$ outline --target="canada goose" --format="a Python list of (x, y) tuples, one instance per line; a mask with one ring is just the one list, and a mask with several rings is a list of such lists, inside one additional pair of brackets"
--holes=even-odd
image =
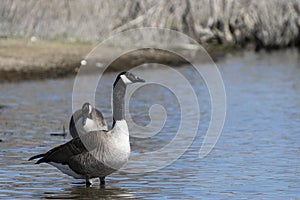
[(81, 110), (77, 110), (72, 116), (69, 125), (69, 130), (72, 137), (75, 138), (79, 136), (78, 132), (83, 134), (91, 131), (104, 130), (108, 130), (108, 128), (104, 118), (101, 112), (98, 110), (92, 107), (92, 105), (88, 103), (84, 103)]
[(125, 120), (125, 112), (124, 108), (125, 104), (124, 99), (127, 85), (138, 82), (145, 82), (144, 80), (128, 72), (122, 72), (117, 77), (113, 85), (113, 125), (110, 131), (103, 130), (93, 131), (83, 135), (81, 137), (77, 137), (66, 143), (50, 150), (48, 152), (31, 157), (29, 160), (40, 158), (35, 164), (48, 163), (54, 166), (64, 173), (75, 178), (85, 178), (87, 187), (91, 185), (90, 179), (99, 177), (101, 185), (105, 184), (105, 177), (115, 171), (121, 168), (128, 160), (130, 153), (129, 133), (127, 123)]

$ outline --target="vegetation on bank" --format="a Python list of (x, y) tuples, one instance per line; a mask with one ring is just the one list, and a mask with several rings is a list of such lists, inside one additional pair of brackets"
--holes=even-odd
[[(257, 49), (264, 48), (268, 49), (300, 45), (300, 0), (294, 0), (193, 0), (174, 0), (170, 1), (150, 0), (135, 0), (127, 1), (119, 0), (115, 1), (81, 0), (72, 1), (68, 0), (59, 0), (43, 1), (29, 0), (25, 1), (21, 0), (2, 0), (0, 6), (0, 36), (9, 36), (29, 37), (34, 36), (45, 39), (58, 38), (62, 38), (70, 40), (91, 41), (106, 39), (108, 35), (134, 28), (145, 27), (156, 27), (167, 28), (185, 33), (202, 44), (207, 43), (215, 42), (219, 44), (236, 45), (244, 47), (249, 44), (254, 45)], [(137, 35), (137, 38), (143, 36)]]

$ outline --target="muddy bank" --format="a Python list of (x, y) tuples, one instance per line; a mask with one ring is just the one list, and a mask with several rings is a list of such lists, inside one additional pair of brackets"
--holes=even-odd
[[(37, 41), (33, 42), (29, 40), (21, 39), (13, 39), (0, 39), (0, 82), (29, 80), (64, 77), (71, 75), (75, 75), (81, 65), (81, 62), (85, 57), (96, 45), (95, 43), (73, 43), (53, 41)], [(109, 63), (112, 58), (114, 58), (118, 51), (118, 48), (109, 47), (105, 47), (97, 57), (97, 62), (102, 64), (101, 68), (109, 65), (106, 70), (109, 71), (117, 71), (126, 70), (144, 63), (159, 63), (174, 66), (179, 66), (187, 62), (184, 58), (165, 51), (152, 49), (143, 49), (126, 54), (123, 55), (113, 62)], [(225, 53), (224, 48), (218, 48), (210, 46), (206, 49), (210, 51), (210, 55), (215, 59), (222, 57)], [(205, 61), (205, 58), (198, 57), (198, 59)]]
[(89, 52), (92, 47), (91, 45), (66, 44), (55, 42), (46, 42), (42, 41), (36, 42), (31, 42), (30, 40), (16, 39), (0, 39), (0, 81), (13, 81), (33, 79), (51, 78), (63, 76), (67, 74), (74, 73), (74, 70), (82, 58), (82, 56)]

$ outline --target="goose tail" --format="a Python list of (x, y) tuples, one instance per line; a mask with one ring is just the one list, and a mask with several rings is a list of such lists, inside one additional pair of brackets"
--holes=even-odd
[[(29, 161), (32, 160), (39, 158), (41, 158), (45, 156), (47, 154), (43, 153), (45, 154), (34, 155), (36, 156), (31, 157), (28, 159)], [(34, 164), (39, 164), (40, 162), (40, 160), (39, 160)]]

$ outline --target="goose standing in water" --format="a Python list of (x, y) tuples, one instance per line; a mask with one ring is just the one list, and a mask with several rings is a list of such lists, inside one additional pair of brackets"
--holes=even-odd
[(106, 122), (101, 112), (95, 108), (93, 108), (91, 104), (87, 103), (84, 103), (81, 110), (77, 110), (72, 116), (69, 125), (69, 130), (72, 137), (75, 138), (79, 136), (79, 133), (84, 134), (90, 132), (90, 131), (105, 130), (107, 131), (108, 129)]
[(99, 178), (101, 185), (105, 184), (105, 177), (115, 171), (121, 168), (128, 160), (130, 153), (129, 133), (127, 123), (125, 120), (125, 104), (124, 99), (127, 85), (138, 82), (144, 82), (144, 80), (128, 72), (122, 72), (117, 77), (113, 85), (113, 125), (110, 131), (101, 130), (99, 131), (92, 131), (79, 137), (77, 137), (66, 143), (50, 150), (46, 153), (37, 155), (30, 158), (29, 160), (40, 158), (35, 164), (48, 163), (54, 166), (64, 173), (79, 179), (84, 178), (86, 181), (86, 186), (90, 186), (91, 184), (90, 180), (94, 178)]

